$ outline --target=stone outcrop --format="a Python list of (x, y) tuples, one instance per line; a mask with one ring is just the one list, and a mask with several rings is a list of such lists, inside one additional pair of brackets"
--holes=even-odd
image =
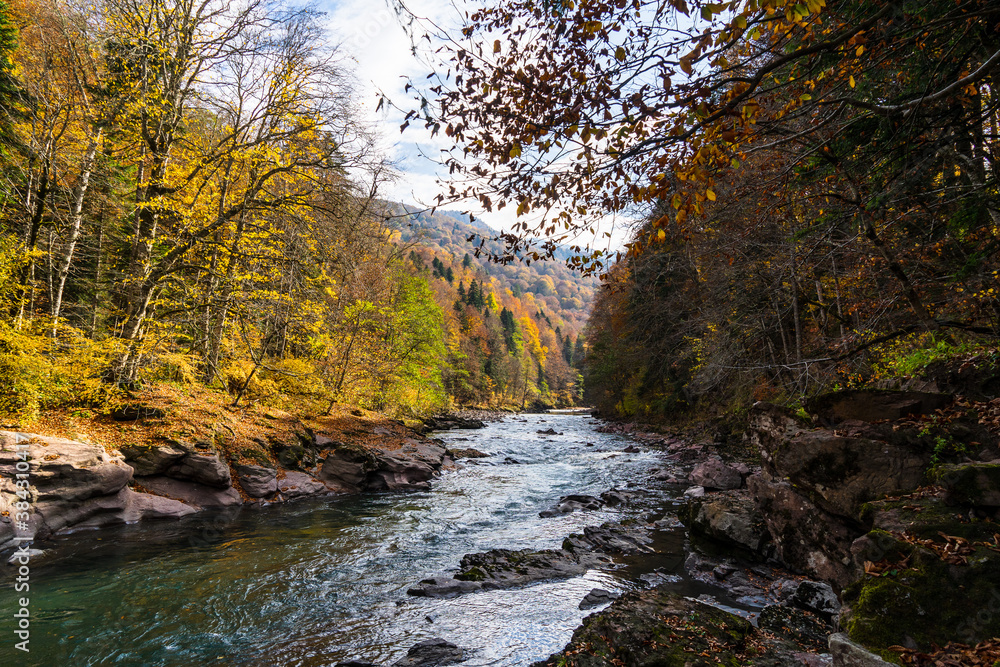
[(419, 642), (409, 649), (406, 657), (394, 663), (392, 667), (434, 667), (450, 665), (460, 663), (467, 659), (465, 650), (440, 638), (433, 638)]
[(14, 446), (20, 441), (28, 442), (29, 487), (21, 490), (30, 506), (30, 517), (25, 529), (16, 531), (18, 536), (33, 535), (40, 539), (75, 528), (94, 527), (157, 518), (176, 518), (204, 509), (241, 506), (244, 502), (271, 502), (344, 493), (424, 489), (449, 459), (444, 446), (397, 425), (392, 430), (378, 426), (368, 430), (383, 444), (374, 446), (346, 445), (320, 435), (300, 433), (293, 444), (272, 443), (271, 453), (301, 470), (249, 463), (230, 463), (208, 443), (171, 440), (155, 446), (137, 445), (123, 447), (121, 454), (108, 454), (101, 445), (0, 430), (0, 549), (13, 539), (18, 491), (15, 485), (16, 466), (21, 459)]
[[(59, 438), (5, 431), (0, 431), (0, 507), (3, 519), (0, 523), (0, 548), (15, 537), (16, 503), (23, 500), (29, 503), (27, 530), (16, 531), (19, 536), (32, 535), (41, 539), (70, 529), (136, 522), (143, 519), (178, 517), (195, 511), (177, 500), (138, 493), (127, 486), (132, 479), (133, 471), (120, 456), (111, 456), (100, 446)], [(18, 462), (28, 465), (28, 489), (19, 488), (24, 498), (19, 497), (15, 482)], [(27, 461), (23, 461), (16, 447), (18, 443), (27, 443)]]
[(374, 450), (333, 441), (317, 436), (318, 445), (329, 450), (318, 473), (318, 478), (322, 481), (350, 492), (410, 490), (429, 489), (429, 481), (437, 475), (447, 456), (446, 447), (429, 440), (418, 441), (412, 437), (404, 440), (399, 450)]
[(817, 416), (825, 425), (831, 426), (846, 421), (875, 422), (885, 420), (895, 420), (905, 417), (929, 414), (951, 403), (954, 397), (949, 394), (908, 391), (897, 391), (861, 389), (834, 392), (821, 395), (807, 401), (804, 407), (809, 414)]

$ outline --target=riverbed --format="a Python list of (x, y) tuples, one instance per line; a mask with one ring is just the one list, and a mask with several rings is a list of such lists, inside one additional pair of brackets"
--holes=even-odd
[[(595, 610), (580, 611), (579, 602), (594, 587), (619, 592), (643, 584), (640, 574), (655, 567), (665, 576), (681, 574), (684, 534), (680, 528), (657, 533), (658, 554), (619, 568), (512, 590), (479, 592), (452, 599), (413, 598), (405, 591), (421, 579), (454, 569), (464, 554), (495, 549), (557, 549), (568, 534), (606, 521), (649, 520), (670, 512), (679, 491), (656, 486), (651, 470), (664, 467), (661, 451), (624, 452), (633, 442), (624, 436), (598, 432), (599, 421), (580, 414), (513, 415), (482, 429), (434, 434), (455, 448), (473, 447), (489, 454), (490, 458), (461, 460), (457, 469), (444, 472), (427, 492), (346, 497), (200, 514), (183, 520), (75, 533), (55, 540), (44, 558), (31, 564), (31, 654), (20, 654), (6, 640), (0, 648), (0, 664), (59, 665), (333, 665), (349, 659), (390, 665), (420, 640), (437, 636), (473, 651), (465, 665), (526, 665), (563, 648), (582, 618)], [(598, 494), (613, 488), (636, 493), (628, 505), (547, 518), (538, 515), (568, 493)], [(9, 583), (0, 593), (0, 609), (13, 610), (18, 596)], [(705, 593), (703, 586), (678, 577), (677, 586), (691, 594)]]

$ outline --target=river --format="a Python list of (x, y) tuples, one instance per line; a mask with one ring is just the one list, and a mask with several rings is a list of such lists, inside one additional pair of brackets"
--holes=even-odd
[[(558, 548), (569, 533), (610, 520), (649, 519), (669, 511), (672, 495), (654, 491), (650, 470), (663, 465), (661, 452), (623, 453), (631, 441), (622, 436), (597, 432), (598, 421), (579, 414), (514, 415), (480, 430), (435, 434), (453, 447), (473, 447), (493, 455), (488, 459), (466, 460), (434, 481), (431, 491), (289, 503), (180, 520), (77, 533), (59, 538), (31, 570), (31, 654), (14, 651), (10, 640), (0, 643), (0, 665), (176, 665), (325, 666), (352, 659), (390, 665), (421, 639), (440, 637), (474, 651), (465, 665), (526, 665), (561, 649), (586, 614), (577, 604), (595, 586), (618, 592), (641, 584), (638, 575), (656, 565), (678, 573), (683, 557), (683, 531), (658, 532), (661, 557), (611, 571), (592, 571), (584, 576), (511, 590), (481, 592), (445, 600), (407, 597), (406, 589), (425, 577), (455, 569), (463, 554), (496, 548), (531, 549)], [(637, 500), (625, 506), (543, 519), (538, 514), (566, 494), (630, 489), (638, 491)], [(9, 583), (0, 593), (0, 609), (14, 610), (17, 594)], [(679, 581), (692, 594), (702, 593), (694, 582)], [(10, 613), (1, 625), (9, 632)], [(560, 435), (537, 433), (552, 428)]]

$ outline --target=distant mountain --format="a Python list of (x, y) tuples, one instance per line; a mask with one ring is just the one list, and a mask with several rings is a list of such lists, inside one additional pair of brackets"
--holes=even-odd
[(578, 334), (585, 324), (599, 281), (596, 277), (584, 277), (566, 265), (565, 261), (572, 253), (567, 249), (559, 249), (556, 260), (533, 261), (529, 266), (522, 262), (506, 265), (490, 263), (483, 257), (474, 257), (479, 240), (473, 243), (468, 240), (473, 234), (485, 239), (485, 250), (496, 252), (501, 250), (500, 242), (489, 240), (498, 233), (479, 219), (470, 220), (468, 215), (456, 211), (438, 210), (433, 213), (397, 204), (393, 225), (400, 233), (402, 243), (416, 243), (427, 248), (446, 264), (471, 262), (475, 271), (494, 280), (498, 288), (509, 290), (515, 298), (529, 292), (549, 317), (561, 322), (564, 333)]

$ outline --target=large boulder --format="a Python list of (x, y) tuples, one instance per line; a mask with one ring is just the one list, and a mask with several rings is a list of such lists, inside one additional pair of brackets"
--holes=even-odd
[[(5, 431), (0, 431), (0, 520), (0, 547), (17, 536), (33, 535), (41, 539), (70, 529), (132, 522), (147, 518), (172, 518), (191, 513), (182, 503), (166, 498), (160, 499), (136, 492), (126, 486), (132, 478), (134, 472), (121, 457), (109, 455), (102, 446), (60, 438)], [(19, 462), (28, 464), (26, 497), (30, 505), (28, 521), (22, 529), (15, 531), (16, 502), (21, 501), (15, 481)], [(26, 445), (27, 460), (23, 461), (17, 446), (20, 442)]]
[(187, 450), (177, 445), (171, 443), (158, 446), (133, 445), (122, 446), (121, 451), (127, 464), (133, 468), (135, 475), (140, 476), (161, 475), (169, 468), (187, 455)]
[(432, 441), (404, 438), (397, 449), (370, 449), (359, 445), (339, 443), (317, 435), (317, 442), (322, 442), (328, 451), (318, 475), (321, 480), (327, 483), (353, 492), (374, 491), (411, 490), (429, 488), (429, 482), (439, 471), (447, 455), (446, 448)]
[(226, 489), (232, 486), (231, 474), (228, 465), (215, 453), (202, 453), (190, 452), (165, 471), (165, 475), (176, 479), (189, 481), (218, 489)]
[(711, 457), (706, 461), (696, 466), (690, 474), (691, 481), (696, 485), (701, 486), (708, 490), (727, 490), (740, 488), (743, 484), (743, 476), (738, 469), (725, 464), (719, 457)]
[(282, 477), (277, 481), (278, 489), (282, 497), (286, 499), (314, 496), (323, 496), (335, 493), (331, 488), (315, 478), (305, 473), (293, 471), (286, 471)]
[(277, 471), (273, 468), (256, 465), (236, 464), (234, 468), (241, 487), (246, 494), (253, 498), (263, 498), (271, 496), (278, 490)]
[(896, 443), (863, 437), (849, 437), (830, 430), (813, 428), (776, 406), (757, 404), (752, 417), (751, 438), (759, 448), (766, 471), (775, 478), (786, 479), (818, 506), (827, 512), (854, 520), (864, 502), (882, 497), (911, 491), (923, 484), (932, 453), (920, 445), (901, 441)]
[(840, 587), (847, 585), (854, 579), (853, 559), (850, 549), (852, 543), (863, 532), (847, 524), (842, 518), (826, 513), (787, 481), (775, 479), (766, 473), (759, 473), (749, 477), (747, 481), (749, 489), (773, 539), (776, 557), (790, 567)]
[(465, 650), (440, 638), (433, 638), (419, 642), (409, 649), (406, 657), (394, 663), (392, 667), (434, 667), (450, 665), (462, 662), (466, 659)]
[(199, 508), (224, 507), (242, 504), (242, 499), (238, 492), (231, 486), (224, 489), (212, 487), (196, 482), (177, 479), (173, 477), (162, 476), (136, 477), (136, 482), (146, 489), (158, 495), (179, 500), (185, 503)]
[(767, 557), (772, 550), (771, 537), (763, 517), (758, 511), (753, 500), (747, 492), (736, 492), (731, 491), (711, 494), (699, 497), (690, 497), (678, 513), (681, 520), (695, 536), (709, 539), (732, 547), (736, 547), (758, 557)]

